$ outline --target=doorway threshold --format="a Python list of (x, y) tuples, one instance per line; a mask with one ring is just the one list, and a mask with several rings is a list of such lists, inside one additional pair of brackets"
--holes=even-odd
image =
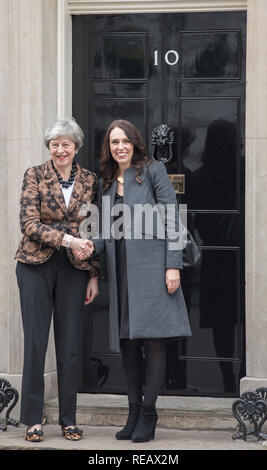
[[(159, 417), (158, 422), (158, 426), (165, 428), (172, 428), (184, 430), (220, 430), (235, 431), (237, 423), (232, 413), (232, 405), (236, 398), (193, 397), (181, 396), (159, 396), (157, 402), (157, 409)], [(127, 395), (79, 393), (77, 399), (77, 414), (76, 412), (77, 425), (114, 426), (124, 426), (128, 413), (128, 404)], [(44, 416), (47, 424), (58, 424), (58, 397), (45, 401)]]

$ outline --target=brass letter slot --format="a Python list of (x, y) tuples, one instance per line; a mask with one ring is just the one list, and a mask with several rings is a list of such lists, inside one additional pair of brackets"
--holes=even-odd
[(184, 194), (185, 192), (185, 175), (183, 174), (170, 174), (168, 175), (173, 185), (174, 189), (177, 194)]

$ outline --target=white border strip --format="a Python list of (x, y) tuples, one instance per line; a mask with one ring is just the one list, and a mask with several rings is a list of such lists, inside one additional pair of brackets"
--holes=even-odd
[(67, 0), (57, 0), (57, 12), (58, 16), (57, 37), (57, 112), (58, 118), (68, 117), (72, 116), (72, 21)]
[(159, 0), (134, 0), (130, 1), (120, 0), (68, 0), (70, 14), (74, 15), (89, 14), (105, 14), (116, 13), (120, 14), (127, 13), (137, 13), (182, 12), (221, 11), (234, 11), (247, 10), (247, 0), (169, 0), (165, 1)]
[(64, 65), (64, 52), (63, 54), (65, 42), (64, 33), (64, 0), (58, 0), (57, 5), (57, 117), (60, 118), (64, 115), (64, 90), (65, 86)]

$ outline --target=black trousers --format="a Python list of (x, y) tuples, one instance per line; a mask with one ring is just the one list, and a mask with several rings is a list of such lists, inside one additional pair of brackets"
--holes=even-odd
[(76, 411), (78, 359), (78, 350), (80, 323), (85, 297), (88, 272), (74, 268), (67, 258), (65, 249), (61, 247), (60, 251), (55, 252), (49, 260), (42, 264), (31, 265), (18, 262), (16, 269), (17, 279), (20, 292), (21, 309), (24, 334), (24, 359), (21, 398), (21, 412), (20, 421), (28, 426), (42, 422), (44, 398), (44, 369), (51, 319), (53, 313), (54, 331), (57, 365), (59, 412), (59, 425), (64, 426), (76, 424)]

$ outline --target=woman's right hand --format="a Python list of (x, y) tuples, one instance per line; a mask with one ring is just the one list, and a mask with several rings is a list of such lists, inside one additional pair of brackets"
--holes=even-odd
[(81, 239), (79, 238), (73, 237), (70, 243), (70, 247), (73, 251), (77, 251), (84, 250), (86, 249), (86, 245), (88, 240)]
[(74, 254), (78, 259), (83, 260), (91, 256), (94, 250), (94, 245), (92, 241), (90, 240), (85, 239), (73, 238), (70, 244), (71, 249), (73, 250)]

